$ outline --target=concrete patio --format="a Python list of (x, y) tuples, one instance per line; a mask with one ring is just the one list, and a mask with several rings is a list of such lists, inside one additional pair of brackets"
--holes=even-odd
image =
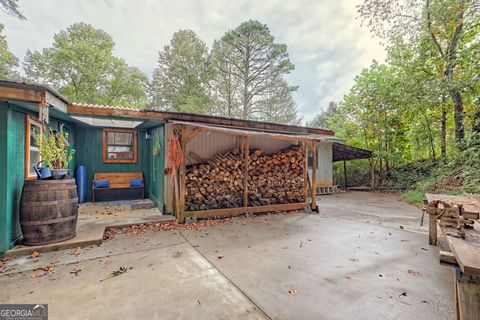
[[(346, 193), (320, 198), (320, 215), (299, 213), (256, 216), (252, 218), (236, 218), (219, 225), (198, 230), (175, 230), (121, 235), (97, 247), (43, 253), (40, 257), (34, 258), (27, 256), (11, 259), (0, 271), (0, 301), (7, 303), (48, 303), (51, 319), (285, 319), (455, 319), (451, 269), (439, 265), (437, 247), (428, 246), (426, 229), (417, 227), (422, 211), (397, 200), (392, 196), (368, 193)], [(128, 271), (115, 277), (110, 274), (124, 266)], [(50, 266), (49, 272), (34, 268)]]
[(140, 200), (88, 203), (81, 204), (79, 207), (79, 213), (77, 223), (77, 234), (75, 238), (57, 243), (44, 245), (32, 246), (18, 245), (4, 253), (4, 256), (8, 258), (17, 256), (28, 255), (34, 251), (43, 252), (81, 247), (101, 244), (107, 227), (120, 227), (143, 223), (162, 221), (172, 221), (175, 217), (168, 215), (162, 215), (156, 206), (149, 200)]

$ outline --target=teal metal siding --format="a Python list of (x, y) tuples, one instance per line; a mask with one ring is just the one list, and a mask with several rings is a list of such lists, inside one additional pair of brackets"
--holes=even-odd
[[(0, 106), (0, 254), (14, 246), (17, 241), (22, 237), (19, 221), (19, 207), (22, 189), (24, 184), (25, 168), (25, 116), (28, 114), (36, 115), (24, 108), (11, 104), (2, 103)], [(68, 123), (63, 124), (70, 129), (71, 134), (70, 141), (74, 142), (75, 125)], [(55, 119), (51, 119), (50, 126), (54, 129), (58, 128), (59, 123), (63, 123)]]
[(93, 176), (96, 173), (127, 172), (143, 172), (145, 180), (146, 190), (146, 197), (151, 189), (151, 150), (149, 140), (145, 140), (145, 131), (141, 130), (138, 131), (138, 159), (137, 163), (103, 163), (102, 153), (103, 143), (102, 139), (103, 135), (103, 128), (81, 127), (77, 127), (75, 140), (76, 152), (75, 161), (77, 165), (82, 165), (86, 166), (88, 178), (87, 187), (87, 201), (91, 201), (92, 197), (92, 192), (91, 188), (92, 184)]
[(7, 129), (8, 107), (4, 102), (0, 106), (0, 252), (4, 252), (10, 248), (10, 223), (9, 225), (10, 218), (10, 214), (7, 210), (8, 170), (7, 172), (8, 158), (8, 154), (7, 150), (8, 146), (8, 133)]
[(25, 115), (19, 112), (11, 111), (10, 110), (8, 122), (9, 121), (8, 131), (9, 137), (9, 160), (8, 168), (9, 176), (9, 194), (6, 196), (10, 198), (9, 206), (7, 209), (12, 213), (11, 220), (11, 241), (10, 245), (13, 246), (14, 244), (22, 235), (19, 222), (19, 208), (21, 195), (24, 182), (25, 166), (24, 168), (25, 150)]
[[(151, 170), (150, 189), (149, 187), (150, 195), (150, 199), (157, 204), (158, 207), (163, 210), (164, 200), (164, 167), (165, 159), (164, 130), (164, 126), (160, 126), (152, 129), (151, 132), (150, 148), (151, 162)], [(160, 150), (160, 155), (153, 155), (154, 144), (159, 142)]]

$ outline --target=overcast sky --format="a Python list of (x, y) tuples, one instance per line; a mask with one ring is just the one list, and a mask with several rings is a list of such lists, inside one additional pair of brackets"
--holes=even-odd
[(179, 29), (192, 29), (210, 46), (214, 39), (221, 37), (228, 29), (233, 29), (245, 20), (256, 19), (268, 25), (277, 42), (287, 44), (291, 60), (296, 68), (287, 78), (291, 84), (300, 86), (294, 97), (305, 120), (310, 120), (332, 100), (340, 101), (352, 85), (355, 76), (374, 59), (382, 62), (385, 58), (385, 52), (377, 39), (372, 38), (367, 28), (360, 25), (355, 6), (361, 0), (296, 0), (292, 1), (272, 0), (235, 0), (225, 1), (203, 0), (171, 0), (167, 1), (139, 0), (19, 0), (21, 10), (28, 20), (22, 21), (0, 12), (0, 21), (5, 24), (5, 31), (11, 51), (22, 61), (27, 49), (38, 50), (51, 45), (54, 34), (76, 22), (87, 22), (108, 32), (116, 42), (115, 54), (125, 59), (130, 64), (138, 67), (150, 76), (157, 63), (158, 51), (169, 42), (173, 33)]

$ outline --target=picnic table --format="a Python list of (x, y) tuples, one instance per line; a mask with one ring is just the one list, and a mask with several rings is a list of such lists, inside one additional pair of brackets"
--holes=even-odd
[[(444, 201), (456, 206), (461, 205), (463, 209), (463, 214), (465, 218), (473, 220), (473, 228), (465, 228), (465, 237), (461, 238), (456, 227), (444, 224), (433, 214), (429, 215), (430, 223), (429, 227), (430, 231), (429, 234), (430, 244), (437, 245), (437, 230), (440, 229), (440, 236), (438, 242), (442, 248), (440, 252), (440, 263), (452, 266), (454, 270), (456, 306), (456, 315), (458, 320), (476, 319), (480, 319), (480, 222), (478, 221), (480, 213), (480, 200), (478, 196), (457, 196), (438, 194), (426, 194), (425, 197), (429, 204), (433, 201)], [(434, 237), (435, 243), (431, 243)]]

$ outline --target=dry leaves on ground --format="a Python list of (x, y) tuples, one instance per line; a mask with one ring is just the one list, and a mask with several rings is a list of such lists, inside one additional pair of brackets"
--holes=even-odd
[(412, 275), (413, 276), (419, 276), (420, 274), (420, 272), (412, 270), (408, 270), (408, 273)]
[(78, 273), (83, 270), (79, 268), (73, 268), (70, 272), (71, 274), (75, 274), (75, 276), (78, 276)]
[(220, 254), (216, 257), (219, 259), (223, 259), (224, 257), (224, 255), (222, 254)]
[(37, 251), (33, 251), (31, 255), (31, 259), (32, 258), (40, 257), (41, 255), (42, 254)]
[(353, 276), (351, 275), (345, 275), (345, 278), (348, 280), (352, 280), (353, 278)]
[[(55, 272), (53, 266), (47, 265), (48, 266), (41, 267), (37, 267), (33, 269), (34, 275), (33, 273), (32, 278), (35, 278), (44, 276)], [(44, 273), (42, 274), (38, 274), (37, 272), (39, 271), (44, 271)]]
[[(254, 215), (250, 218), (238, 217), (228, 218), (214, 217), (210, 219), (203, 219), (191, 224), (181, 224), (175, 221), (167, 222), (156, 222), (133, 225), (128, 227), (118, 228), (108, 228), (104, 234), (104, 241), (108, 241), (114, 239), (116, 234), (143, 234), (149, 231), (161, 231), (184, 230), (200, 231), (207, 227), (211, 227), (223, 224), (228, 224), (244, 220), (241, 224), (245, 225), (253, 223), (258, 223), (259, 219), (255, 219), (262, 214), (257, 215)], [(290, 211), (284, 211), (264, 213), (270, 215), (294, 215), (303, 213), (299, 210), (292, 210)], [(266, 219), (270, 219), (268, 216)]]
[(175, 252), (174, 257), (179, 257), (183, 255), (183, 252), (181, 251), (176, 251), (176, 254)]
[(299, 294), (299, 290), (297, 289), (292, 289), (288, 290), (288, 293), (293, 296), (297, 296)]
[(69, 252), (68, 254), (71, 255), (79, 255), (81, 251), (82, 248), (79, 246)]

